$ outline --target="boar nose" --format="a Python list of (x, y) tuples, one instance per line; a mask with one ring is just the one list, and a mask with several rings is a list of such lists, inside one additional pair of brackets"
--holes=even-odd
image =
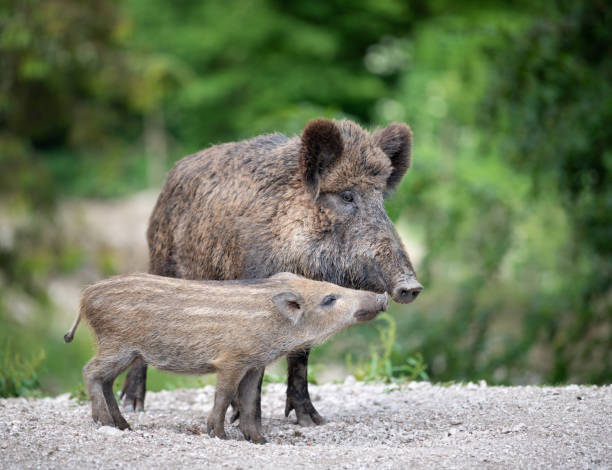
[(391, 296), (395, 302), (402, 303), (406, 304), (411, 302), (416, 299), (416, 298), (423, 289), (423, 287), (415, 278), (401, 281), (393, 290)]
[(381, 294), (377, 294), (376, 297), (379, 311), (386, 311), (388, 306), (388, 300), (387, 295), (388, 294), (385, 293)]

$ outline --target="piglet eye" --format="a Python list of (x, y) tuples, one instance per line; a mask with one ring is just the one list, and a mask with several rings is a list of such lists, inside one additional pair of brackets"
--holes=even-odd
[(344, 191), (341, 195), (342, 198), (344, 202), (349, 203), (353, 202), (354, 200), (354, 198), (352, 192), (348, 191)]
[(325, 297), (322, 302), (322, 305), (328, 307), (333, 305), (337, 299), (337, 298), (335, 295), (331, 294)]

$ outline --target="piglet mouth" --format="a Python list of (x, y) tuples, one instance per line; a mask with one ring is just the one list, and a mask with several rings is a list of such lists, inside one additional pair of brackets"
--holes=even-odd
[(382, 310), (359, 310), (354, 313), (354, 317), (360, 322), (363, 322), (371, 320), (378, 316), (381, 311)]

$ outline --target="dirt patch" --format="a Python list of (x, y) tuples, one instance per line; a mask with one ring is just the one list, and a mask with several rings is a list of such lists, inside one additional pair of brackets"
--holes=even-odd
[(133, 429), (124, 432), (108, 427), (98, 427), (91, 422), (89, 403), (79, 404), (64, 395), (54, 398), (0, 400), (0, 466), (4, 468), (222, 468), (242, 469), (315, 468), (612, 468), (612, 387), (569, 386), (565, 387), (487, 387), (483, 384), (443, 387), (422, 383), (411, 383), (401, 387), (358, 383), (348, 378), (344, 384), (330, 384), (310, 387), (313, 401), (328, 421), (326, 425), (310, 428), (297, 427), (293, 416), (284, 418), (284, 384), (267, 385), (263, 398), (263, 425), (269, 444), (262, 446), (246, 443), (235, 425), (228, 425), (229, 440), (210, 439), (205, 432), (205, 418), (212, 405), (214, 388), (148, 393), (146, 413), (124, 412)]

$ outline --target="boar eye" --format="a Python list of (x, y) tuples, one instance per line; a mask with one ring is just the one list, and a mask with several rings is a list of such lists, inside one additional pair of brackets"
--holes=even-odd
[(345, 203), (350, 203), (354, 201), (354, 198), (352, 192), (349, 191), (345, 191), (341, 193), (341, 196), (342, 198)]
[(333, 305), (337, 299), (337, 296), (330, 294), (331, 295), (327, 295), (323, 300), (321, 304), (324, 306), (329, 307)]

